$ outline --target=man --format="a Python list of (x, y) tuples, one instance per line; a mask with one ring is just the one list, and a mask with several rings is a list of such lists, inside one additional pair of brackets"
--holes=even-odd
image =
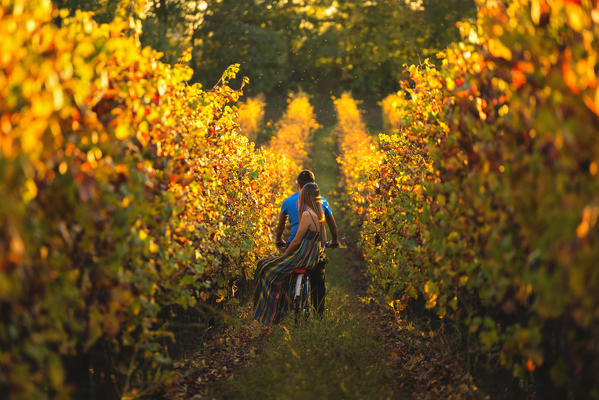
[[(298, 191), (284, 200), (282, 206), (278, 224), (276, 230), (276, 244), (278, 248), (284, 248), (292, 241), (296, 234), (299, 224), (299, 213), (298, 206), (299, 192), (304, 185), (311, 182), (315, 182), (315, 176), (310, 170), (304, 170), (297, 176), (297, 187)], [(324, 311), (325, 287), (325, 273), (324, 269), (326, 262), (326, 258), (320, 261), (317, 266), (310, 274), (310, 278), (312, 285), (312, 301), (315, 306), (318, 313), (322, 314)], [(326, 199), (321, 195), (322, 205), (326, 222), (332, 235), (332, 239), (328, 244), (329, 247), (339, 247), (338, 239), (337, 226), (330, 207)], [(290, 235), (285, 243), (282, 237), (287, 218), (289, 218), (290, 226)]]

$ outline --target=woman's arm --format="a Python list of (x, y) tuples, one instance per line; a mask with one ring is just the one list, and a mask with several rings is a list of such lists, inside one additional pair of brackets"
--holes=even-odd
[(276, 237), (275, 238), (275, 242), (277, 245), (284, 244), (282, 240), (282, 236), (285, 226), (287, 218), (286, 214), (281, 213), (279, 216), (279, 220), (276, 229), (275, 233)]
[(304, 211), (298, 229), (294, 238), (289, 245), (283, 255), (287, 255), (291, 253), (298, 247), (307, 231), (311, 223), (309, 216), (309, 211)]

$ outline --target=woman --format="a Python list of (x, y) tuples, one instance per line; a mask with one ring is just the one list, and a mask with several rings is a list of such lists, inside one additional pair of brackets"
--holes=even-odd
[(293, 292), (292, 280), (294, 271), (301, 269), (309, 270), (316, 266), (321, 246), (326, 240), (325, 220), (321, 202), (320, 192), (316, 183), (306, 183), (300, 191), (298, 210), (304, 210), (300, 216), (300, 223), (295, 237), (281, 256), (270, 257), (259, 261), (255, 276), (257, 284), (254, 296), (254, 302), (255, 310), (254, 319), (268, 325), (279, 322), (286, 312)]

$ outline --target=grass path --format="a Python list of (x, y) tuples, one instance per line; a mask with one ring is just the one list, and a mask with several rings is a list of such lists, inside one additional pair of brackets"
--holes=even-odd
[[(397, 398), (393, 393), (387, 358), (388, 351), (369, 323), (359, 303), (356, 284), (359, 276), (352, 268), (352, 256), (347, 249), (328, 249), (329, 263), (326, 268), (327, 290), (326, 312), (322, 319), (314, 318), (307, 324), (295, 328), (291, 318), (272, 328), (272, 335), (266, 340), (254, 364), (242, 371), (240, 375), (225, 385), (223, 398), (266, 399), (374, 399)], [(329, 201), (334, 203), (333, 192), (338, 181), (334, 137), (328, 130), (318, 130), (315, 135), (312, 158), (314, 171), (321, 191)], [(343, 237), (343, 225), (339, 232)]]

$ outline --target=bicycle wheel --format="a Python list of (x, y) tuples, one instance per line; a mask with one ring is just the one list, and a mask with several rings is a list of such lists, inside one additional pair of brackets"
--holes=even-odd
[(306, 274), (305, 276), (302, 293), (302, 317), (307, 320), (314, 311), (313, 303), (312, 305), (311, 286), (309, 276)]
[(293, 294), (292, 304), (292, 308), (294, 315), (294, 322), (297, 327), (301, 318), (303, 307), (304, 278), (305, 274), (297, 274), (295, 282), (295, 286)]

